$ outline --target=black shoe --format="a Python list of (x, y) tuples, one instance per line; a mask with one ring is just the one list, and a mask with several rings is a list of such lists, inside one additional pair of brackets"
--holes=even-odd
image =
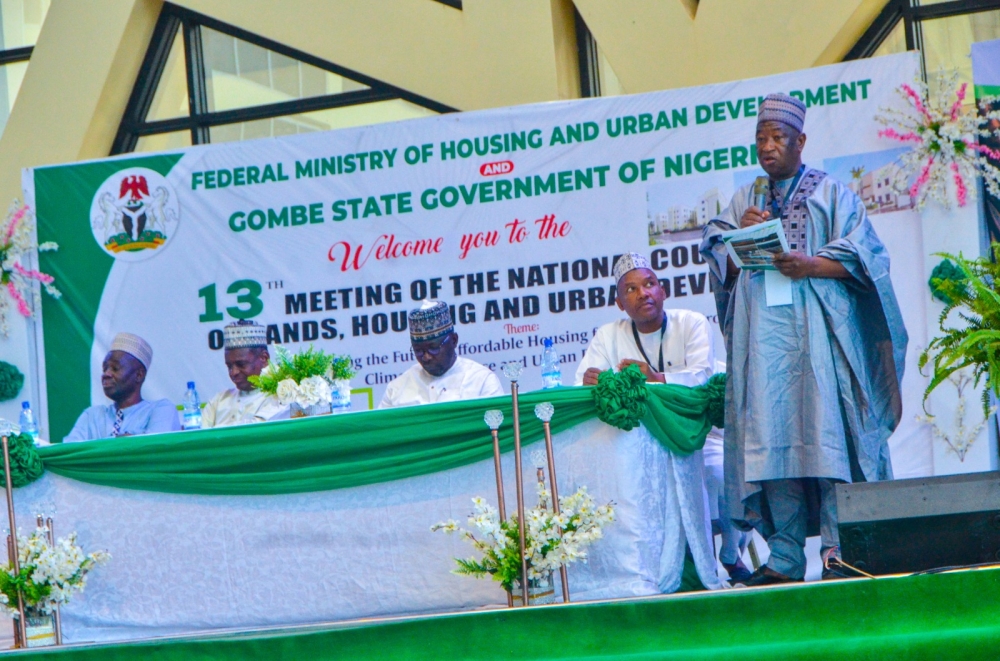
[(766, 565), (761, 565), (746, 581), (742, 581), (738, 584), (748, 587), (752, 587), (800, 582), (804, 582), (802, 578), (797, 579), (786, 576), (769, 569)]
[(752, 574), (746, 567), (741, 564), (733, 565), (727, 565), (723, 564), (723, 566), (729, 575), (730, 584), (744, 583), (751, 578)]
[(822, 580), (833, 580), (859, 577), (860, 575), (838, 561), (838, 558), (832, 557), (827, 562), (822, 572), (821, 576)]

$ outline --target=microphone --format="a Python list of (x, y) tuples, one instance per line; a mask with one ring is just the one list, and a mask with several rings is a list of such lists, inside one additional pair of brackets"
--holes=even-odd
[(754, 206), (758, 208), (759, 210), (764, 211), (766, 207), (766, 203), (769, 186), (769, 181), (767, 177), (760, 176), (755, 179), (753, 190), (754, 200)]

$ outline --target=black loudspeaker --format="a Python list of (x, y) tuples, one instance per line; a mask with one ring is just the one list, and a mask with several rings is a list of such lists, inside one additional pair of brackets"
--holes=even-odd
[(841, 551), (844, 562), (872, 574), (908, 573), (945, 567), (1000, 562), (1000, 472), (979, 473), (867, 483), (840, 484), (836, 487)]

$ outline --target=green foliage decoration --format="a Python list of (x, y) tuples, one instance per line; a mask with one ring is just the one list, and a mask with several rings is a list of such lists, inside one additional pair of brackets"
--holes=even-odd
[[(928, 283), (933, 297), (948, 305), (953, 303), (952, 297), (947, 293), (947, 289), (954, 289), (963, 295), (967, 294), (964, 273), (956, 264), (949, 259), (943, 259), (933, 270)], [(942, 285), (946, 283), (954, 283), (947, 288)]]
[(309, 377), (320, 376), (332, 381), (338, 379), (350, 379), (356, 374), (352, 366), (351, 356), (340, 356), (329, 354), (310, 345), (309, 348), (296, 354), (292, 354), (282, 347), (277, 349), (276, 356), (258, 376), (251, 376), (247, 379), (261, 391), (272, 395), (277, 392), (278, 384), (287, 379), (292, 379), (296, 384)]
[[(1000, 397), (1000, 286), (1000, 265), (985, 257), (969, 260), (960, 255), (938, 253), (943, 257), (954, 261), (961, 277), (932, 279), (932, 286), (937, 287), (948, 302), (939, 319), (939, 325), (943, 334), (932, 339), (920, 356), (918, 364), (922, 373), (927, 364), (932, 366), (931, 380), (924, 393), (925, 406), (930, 393), (955, 372), (971, 367), (974, 385), (984, 382), (983, 401), (984, 414), (989, 416), (989, 393)], [(964, 324), (950, 325), (949, 318), (953, 310)], [(994, 242), (992, 248), (994, 254), (1000, 254), (1000, 243)]]
[(23, 386), (24, 380), (24, 375), (19, 371), (17, 367), (4, 361), (0, 361), (0, 401), (7, 401), (15, 398), (18, 394)]
[[(11, 436), (8, 441), (12, 483), (14, 488), (21, 488), (40, 478), (44, 472), (44, 464), (32, 439), (28, 434), (21, 433), (17, 436)], [(0, 470), (0, 487), (5, 487), (5, 477)]]

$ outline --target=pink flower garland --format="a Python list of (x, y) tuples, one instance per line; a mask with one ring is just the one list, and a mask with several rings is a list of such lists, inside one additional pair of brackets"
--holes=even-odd
[(954, 162), (951, 165), (951, 169), (954, 175), (954, 179), (956, 186), (956, 195), (959, 206), (964, 207), (966, 203), (968, 191), (959, 169), (958, 163)]
[(12, 217), (6, 233), (5, 242), (9, 243), (18, 224), (28, 210), (28, 206), (22, 206)]
[(927, 182), (930, 178), (930, 171), (935, 159), (930, 157), (922, 170), (920, 175), (910, 189), (910, 195), (915, 198), (920, 190)]
[(877, 136), (903, 141), (922, 142), (922, 138), (914, 132), (910, 132), (903, 134), (898, 133), (896, 130), (890, 127), (879, 131)]
[(913, 103), (916, 110), (922, 114), (929, 122), (932, 121), (932, 117), (925, 107), (921, 97), (910, 85), (904, 84), (901, 87), (906, 95), (906, 96), (910, 98)]
[(968, 84), (963, 82), (956, 95), (957, 99), (950, 111), (950, 116), (952, 122), (957, 120), (965, 97)]
[(31, 311), (26, 302), (17, 289), (13, 281), (8, 281), (7, 286), (8, 291), (11, 296), (17, 303), (19, 313), (26, 317), (31, 317)]

